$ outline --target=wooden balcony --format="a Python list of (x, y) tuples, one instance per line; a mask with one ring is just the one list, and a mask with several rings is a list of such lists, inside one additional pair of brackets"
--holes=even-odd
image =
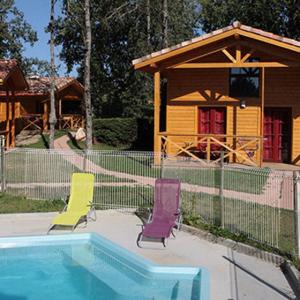
[(60, 116), (59, 121), (59, 129), (65, 129), (76, 130), (80, 128), (80, 127), (84, 128), (85, 126), (85, 121), (83, 116), (79, 114), (64, 114)]
[(261, 166), (262, 160), (262, 138), (259, 136), (245, 136), (233, 135), (211, 134), (185, 134), (161, 132), (158, 135), (158, 142), (162, 153), (177, 157), (178, 156), (182, 156), (189, 157), (194, 160), (199, 161), (205, 164), (216, 164), (220, 163), (222, 151), (224, 154), (224, 160), (234, 163), (239, 163), (254, 166)]
[[(49, 128), (49, 116), (47, 113), (41, 114), (26, 114), (24, 113), (20, 115), (23, 122), (23, 126), (22, 130), (38, 130), (42, 131), (46, 130), (46, 132)], [(70, 114), (66, 115), (62, 115), (58, 118), (56, 127), (60, 129), (72, 130), (76, 130), (81, 127), (83, 127), (84, 129), (85, 124), (84, 117), (81, 115), (73, 114)]]

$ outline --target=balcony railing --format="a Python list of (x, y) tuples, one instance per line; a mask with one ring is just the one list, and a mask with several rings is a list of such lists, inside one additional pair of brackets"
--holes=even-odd
[(217, 134), (184, 134), (176, 133), (160, 132), (158, 135), (162, 153), (175, 155), (176, 156), (186, 156), (198, 161), (208, 164), (216, 164), (220, 162), (221, 158), (221, 152), (225, 153), (224, 154), (223, 158), (229, 162), (233, 162), (256, 166), (261, 166), (261, 150), (262, 138), (259, 136), (246, 136)]
[(80, 127), (84, 128), (85, 126), (85, 121), (83, 116), (79, 114), (62, 114), (59, 120), (59, 128), (62, 129), (68, 129), (75, 130), (80, 128)]

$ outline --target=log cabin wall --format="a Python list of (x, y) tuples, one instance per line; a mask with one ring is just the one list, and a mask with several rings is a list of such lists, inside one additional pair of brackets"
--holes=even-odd
[[(255, 136), (260, 136), (260, 107), (261, 103), (259, 98), (245, 99), (246, 103), (246, 109), (240, 109), (240, 99), (232, 98), (229, 97), (229, 69), (200, 69), (196, 70), (173, 70), (166, 75), (168, 82), (168, 88), (166, 116), (166, 120), (167, 132), (172, 133), (198, 134), (198, 107), (215, 106), (221, 106), (226, 107), (226, 135)], [(292, 118), (291, 162), (300, 164), (300, 68), (272, 68), (266, 69), (265, 90), (265, 107), (279, 107), (290, 108), (292, 112)], [(183, 145), (193, 139), (192, 137), (173, 137), (174, 142)], [(171, 154), (176, 152), (175, 148), (171, 146), (167, 149)]]

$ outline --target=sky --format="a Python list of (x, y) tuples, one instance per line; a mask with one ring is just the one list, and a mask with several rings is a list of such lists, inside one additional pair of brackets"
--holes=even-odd
[[(25, 51), (24, 53), (26, 57), (36, 57), (45, 60), (50, 61), (50, 50), (48, 42), (51, 35), (44, 31), (48, 24), (50, 17), (50, 0), (15, 0), (15, 3), (19, 10), (20, 10), (24, 13), (25, 19), (33, 28), (37, 32), (38, 40), (32, 47), (28, 44), (25, 45)], [(59, 70), (59, 74), (63, 76), (66, 72), (66, 69), (62, 62), (56, 56), (56, 64), (62, 64), (62, 66)], [(60, 0), (58, 1), (55, 9), (56, 13), (59, 11)], [(74, 71), (69, 75), (76, 76), (76, 71)], [(59, 48), (57, 48), (55, 52), (57, 56), (59, 52)]]

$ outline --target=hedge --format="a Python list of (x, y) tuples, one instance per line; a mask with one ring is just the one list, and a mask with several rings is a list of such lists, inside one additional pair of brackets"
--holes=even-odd
[(138, 128), (137, 127), (137, 120), (133, 118), (105, 118), (101, 119), (96, 119), (93, 121), (94, 125), (94, 135), (97, 141), (110, 145), (115, 146), (126, 145), (130, 146), (136, 141), (137, 137)]
[(101, 118), (93, 120), (94, 128), (94, 135), (97, 141), (104, 143), (108, 145), (116, 146), (116, 147), (125, 145), (129, 148), (135, 150), (146, 150), (153, 151), (153, 118), (141, 118), (137, 119), (133, 118)]

